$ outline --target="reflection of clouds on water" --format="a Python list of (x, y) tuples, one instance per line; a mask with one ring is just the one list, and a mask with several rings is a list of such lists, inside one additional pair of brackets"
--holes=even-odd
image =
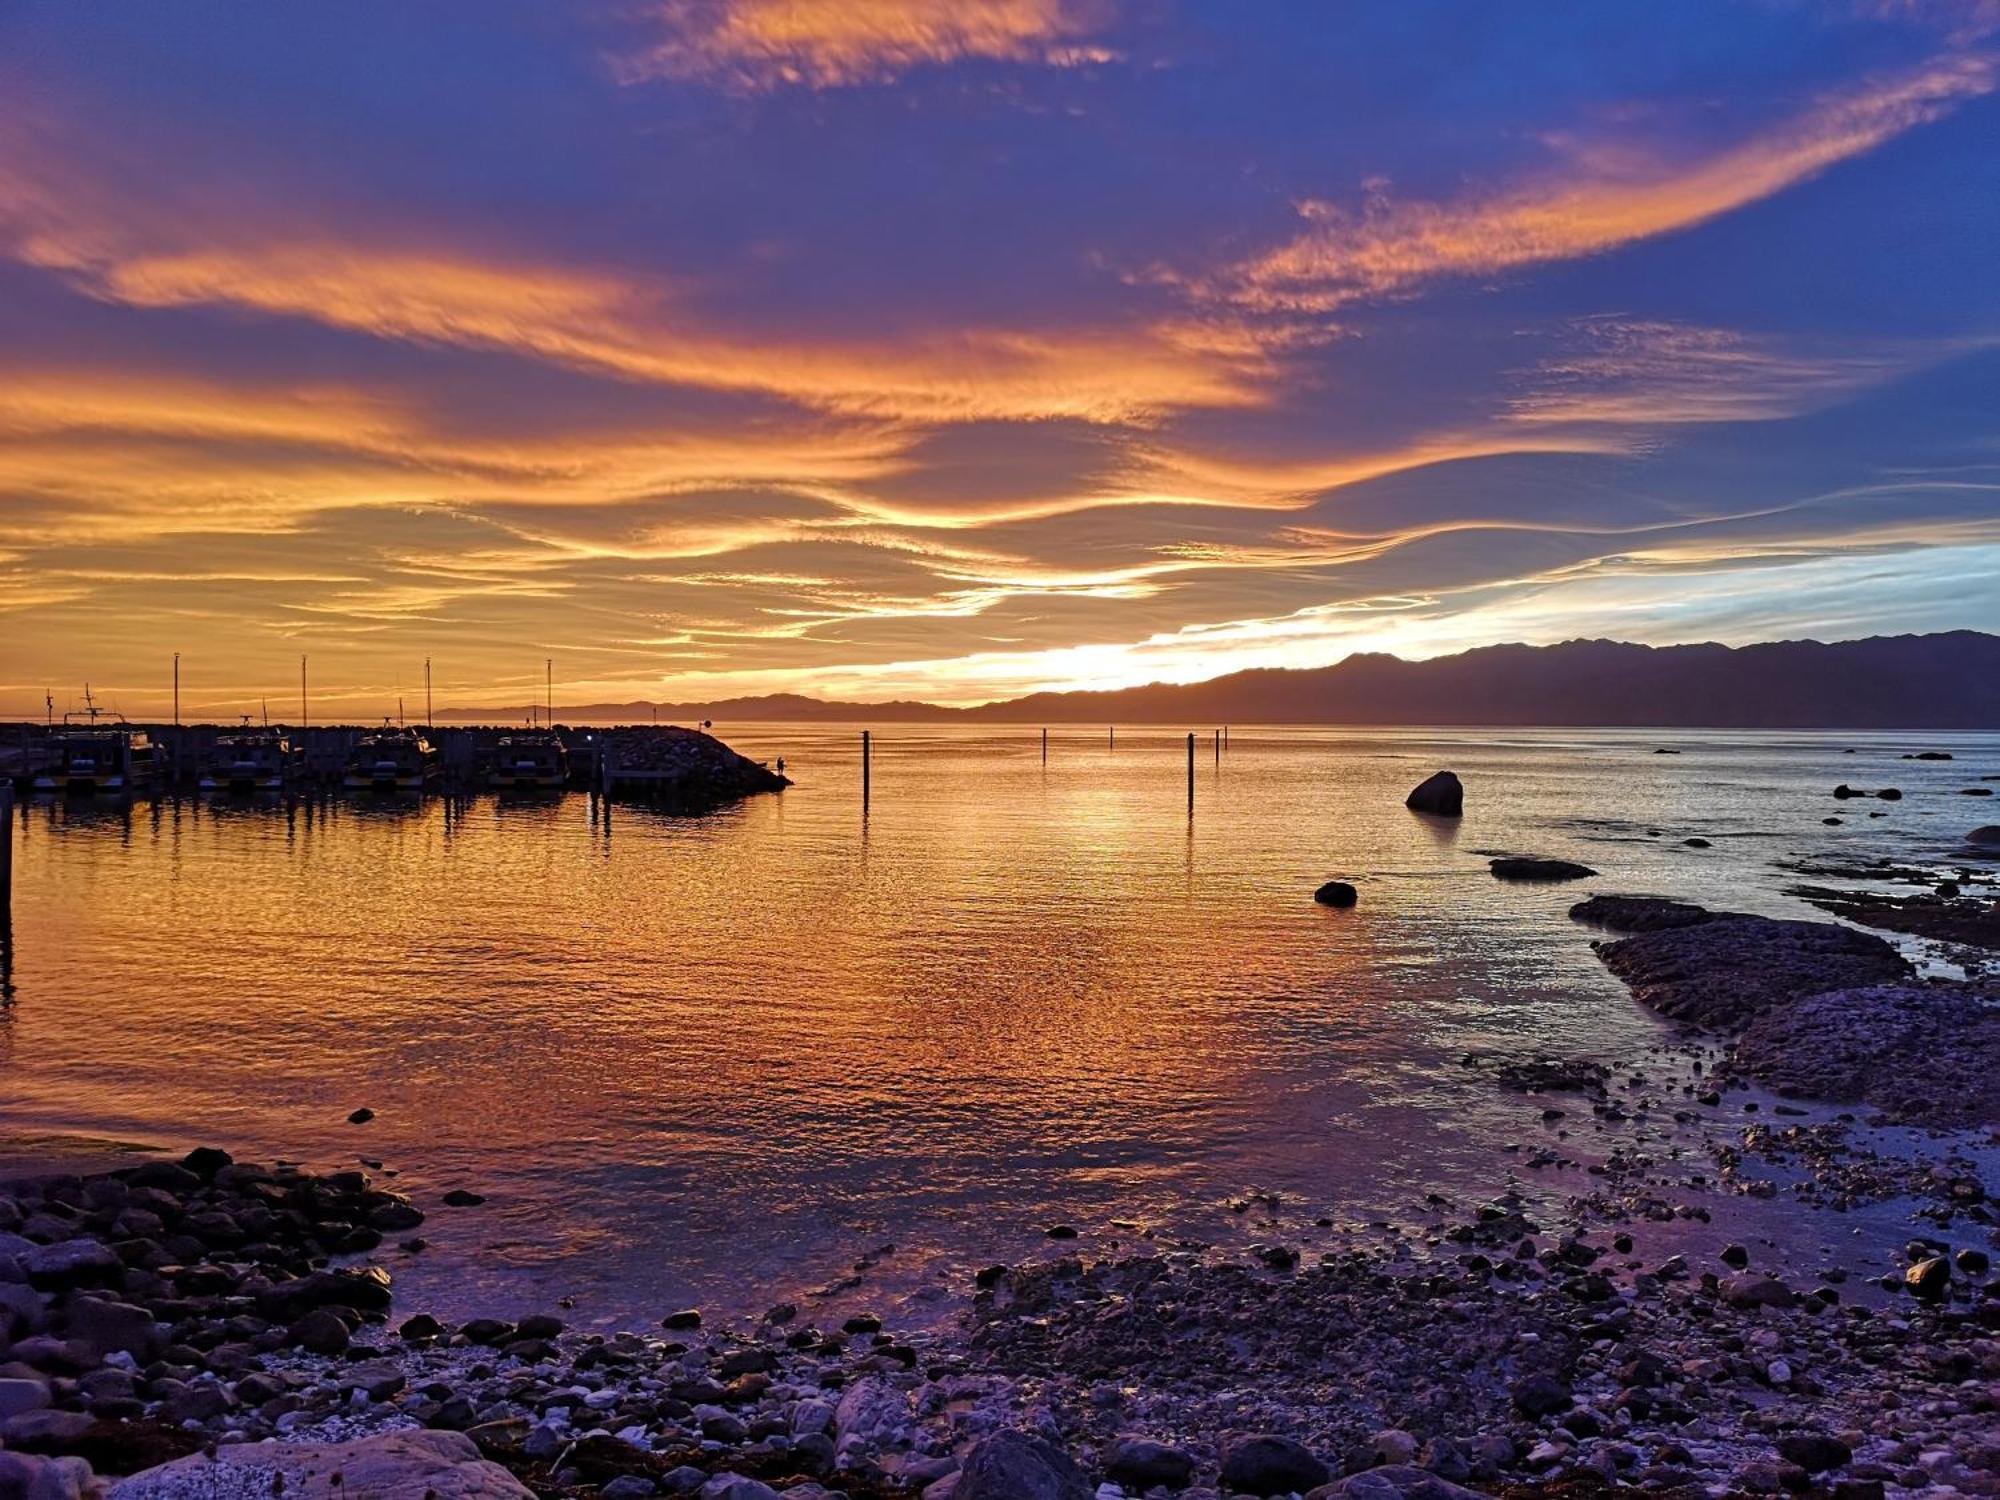
[[(696, 821), (622, 812), (606, 841), (581, 796), (528, 805), (477, 797), (445, 814), (436, 799), (383, 815), (345, 802), (216, 816), (162, 803), (125, 818), (38, 806), (18, 847), (17, 984), (2, 1123), (350, 1164), (359, 1151), (403, 1169), (395, 1184), (428, 1206), (453, 1185), (487, 1194), (485, 1207), (434, 1211), (427, 1255), (398, 1260), (398, 1278), (446, 1299), (467, 1276), (638, 1312), (695, 1300), (735, 1306), (823, 1280), (881, 1241), (958, 1259), (1015, 1255), (1060, 1219), (1102, 1236), (1116, 1218), (1213, 1238), (1217, 1203), (1253, 1189), (1332, 1213), (1494, 1179), (1496, 1145), (1533, 1118), (1462, 1060), (1470, 1052), (1593, 1054), (1643, 1047), (1662, 1033), (1600, 968), (1567, 910), (1577, 892), (1496, 883), (1478, 849), (1589, 859), (1601, 886), (1798, 916), (1777, 860), (1827, 846), (1825, 789), (1905, 746), (1721, 737), (1700, 754), (1656, 760), (1643, 734), (1462, 736), (1240, 728), (1218, 776), (1203, 765), (1192, 824), (1184, 804), (1184, 740), (1167, 732), (1056, 732), (1043, 768), (1036, 730), (895, 729), (881, 737), (864, 851), (853, 728), (759, 725), (724, 732), (745, 753), (819, 768), (793, 790)], [(2000, 746), (1966, 736), (1959, 768), (1898, 766), (1907, 795), (1893, 821), (1841, 829), (1836, 848), (1862, 858), (1959, 825), (1964, 764)], [(1422, 773), (1448, 763), (1466, 780), (1467, 815), (1445, 830), (1401, 806)], [(1354, 879), (1361, 903), (1335, 915), (1310, 900), (1326, 878)], [(1778, 831), (1690, 852), (1678, 840), (1695, 829)], [(913, 1253), (871, 1269), (870, 1287), (921, 1276)], [(362, 1103), (377, 1111), (364, 1129), (343, 1122)]]

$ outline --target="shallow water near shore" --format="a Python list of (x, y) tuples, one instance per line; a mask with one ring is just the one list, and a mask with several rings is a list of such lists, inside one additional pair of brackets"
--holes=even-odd
[[(570, 1296), (584, 1321), (643, 1322), (684, 1303), (744, 1312), (858, 1277), (857, 1296), (902, 1296), (1042, 1247), (1047, 1225), (1074, 1224), (1100, 1249), (1145, 1228), (1215, 1240), (1257, 1223), (1229, 1206), (1257, 1193), (1348, 1223), (1403, 1211), (1427, 1191), (1487, 1192), (1507, 1173), (1501, 1145), (1533, 1136), (1538, 1108), (1499, 1090), (1468, 1054), (1638, 1057), (1669, 1034), (1602, 971), (1567, 907), (1591, 891), (1649, 892), (1773, 915), (1818, 916), (1784, 892), (1796, 858), (1949, 860), (1994, 802), (1959, 794), (2000, 769), (2000, 737), (1555, 731), (1348, 731), (1239, 727), (1221, 758), (1202, 735), (1189, 814), (1181, 734), (1054, 729), (1044, 764), (1037, 730), (879, 726), (870, 806), (860, 801), (857, 727), (757, 725), (717, 731), (746, 755), (785, 758), (796, 787), (696, 820), (568, 797), (258, 805), (30, 803), (17, 828), (10, 1004), (0, 1014), (0, 1127), (22, 1160), (78, 1136), (339, 1165), (381, 1160), (429, 1212), (430, 1252), (397, 1266), (407, 1306), (514, 1313)], [(1604, 873), (1572, 886), (1502, 884), (1486, 868), (1502, 852), (1576, 859)], [(1407, 813), (1406, 790), (1444, 765), (1466, 780), (1467, 816), (1453, 824)], [(1310, 896), (1329, 877), (1358, 884), (1356, 909), (1325, 911)], [(1902, 788), (1901, 803), (1834, 802), (1839, 782)], [(476, 1209), (436, 1205), (452, 1186), (486, 1195)], [(1953, 751), (1951, 763), (1899, 760), (1923, 748)]]

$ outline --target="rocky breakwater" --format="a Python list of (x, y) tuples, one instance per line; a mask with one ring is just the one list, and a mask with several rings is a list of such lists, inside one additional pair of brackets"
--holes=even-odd
[(792, 784), (786, 776), (733, 750), (711, 735), (692, 729), (669, 727), (616, 730), (607, 734), (600, 744), (604, 773), (614, 794), (691, 812), (711, 810), (759, 793), (779, 791)]
[(1921, 981), (1908, 961), (1885, 939), (1834, 923), (1782, 920), (1709, 910), (1691, 904), (1616, 896), (1595, 898), (1572, 907), (1572, 916), (1633, 934), (1596, 945), (1599, 956), (1641, 1002), (1672, 1018), (1732, 1039), (1735, 1066), (1784, 1094), (1873, 1107), (1891, 1121), (1944, 1128), (2000, 1125), (2000, 994), (1989, 981)]

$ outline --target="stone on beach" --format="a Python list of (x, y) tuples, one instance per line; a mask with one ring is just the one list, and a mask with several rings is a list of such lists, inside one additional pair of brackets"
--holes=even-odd
[(1270, 1496), (1309, 1491), (1327, 1482), (1329, 1475), (1328, 1467), (1295, 1439), (1269, 1434), (1239, 1437), (1224, 1447), (1220, 1476), (1226, 1489), (1256, 1496)]
[(1459, 778), (1451, 771), (1440, 771), (1428, 778), (1411, 791), (1406, 799), (1406, 807), (1414, 811), (1438, 816), (1453, 817), (1463, 816), (1463, 789)]
[(1307, 1494), (1306, 1500), (1485, 1500), (1484, 1496), (1419, 1467), (1395, 1464), (1374, 1467), (1314, 1489)]
[(1015, 1429), (1005, 1429), (980, 1440), (969, 1452), (951, 1492), (953, 1500), (1090, 1500), (1094, 1493), (1075, 1464), (1063, 1450), (1041, 1438)]
[(1141, 1437), (1127, 1436), (1117, 1439), (1106, 1455), (1104, 1466), (1108, 1477), (1128, 1488), (1143, 1490), (1158, 1486), (1176, 1490), (1187, 1487), (1195, 1466), (1194, 1457), (1184, 1450), (1165, 1443)]
[(278, 1443), (228, 1445), (137, 1473), (115, 1487), (114, 1500), (268, 1500), (281, 1494), (285, 1500), (498, 1500), (532, 1500), (532, 1492), (499, 1465), (482, 1458), (474, 1442), (462, 1433), (438, 1430), (392, 1432), (348, 1442), (322, 1445)]

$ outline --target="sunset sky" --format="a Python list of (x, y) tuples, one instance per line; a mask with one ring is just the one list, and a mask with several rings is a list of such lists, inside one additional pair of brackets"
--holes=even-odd
[(326, 713), (379, 714), (434, 661), (441, 706), (527, 702), (553, 656), (562, 702), (779, 691), (960, 701), (1331, 661), (1362, 647), (1421, 656), (1497, 640), (1834, 638), (2000, 621), (2000, 0), (1566, 6), (1409, 0), (467, 0), (463, 3), (0, 0), (0, 714), (36, 717), (94, 690), (135, 715), (165, 709), (171, 652), (183, 653), (185, 712), (218, 717), (294, 697), (303, 652)]

